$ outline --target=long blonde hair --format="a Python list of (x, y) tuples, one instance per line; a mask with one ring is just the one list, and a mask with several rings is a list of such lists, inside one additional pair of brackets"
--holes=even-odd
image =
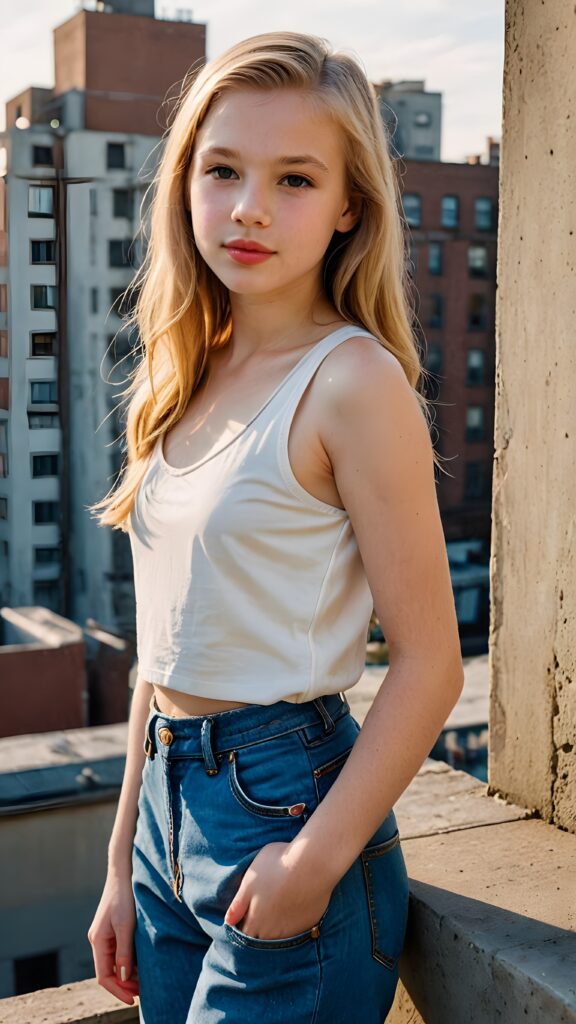
[[(128, 519), (153, 446), (183, 415), (191, 397), (201, 381), (210, 349), (226, 344), (232, 332), (229, 292), (204, 261), (195, 245), (185, 198), (185, 188), (195, 137), (215, 98), (236, 87), (271, 88), (298, 88), (317, 98), (339, 129), (344, 146), (349, 189), (361, 197), (362, 211), (354, 230), (330, 242), (324, 260), (325, 291), (342, 318), (367, 328), (399, 361), (427, 419), (429, 402), (419, 387), (425, 374), (412, 326), (415, 319), (407, 261), (400, 188), (376, 94), (359, 63), (344, 52), (335, 52), (324, 38), (292, 32), (271, 32), (242, 40), (215, 59), (188, 73), (165, 136), (163, 152), (151, 185), (150, 228), (144, 258), (127, 292), (137, 296), (126, 326), (135, 325), (143, 351), (123, 394), (127, 396), (125, 460), (118, 485), (89, 510), (100, 510), (99, 524), (128, 530)], [(433, 450), (434, 464), (439, 465), (437, 453)]]

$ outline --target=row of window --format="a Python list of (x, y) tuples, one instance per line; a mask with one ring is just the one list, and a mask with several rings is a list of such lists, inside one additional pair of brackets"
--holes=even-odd
[[(57, 286), (46, 284), (32, 284), (30, 287), (30, 302), (32, 310), (53, 310), (57, 309)], [(111, 305), (114, 305), (125, 291), (123, 288), (110, 288)], [(97, 299), (93, 298), (95, 293), (97, 294), (97, 289), (91, 289), (91, 303), (93, 312), (97, 312)], [(111, 263), (112, 267), (120, 264)], [(5, 303), (3, 303), (1, 308), (5, 309)], [(34, 354), (47, 354), (45, 353), (33, 353)]]
[[(417, 313), (422, 326), (433, 328), (443, 328), (445, 318), (445, 299), (440, 293), (433, 293), (420, 296), (420, 308)], [(487, 294), (470, 294), (467, 299), (466, 322), (468, 331), (485, 331), (489, 329), (490, 321), (490, 307)]]
[[(107, 142), (107, 169), (126, 169), (126, 147), (125, 143)], [(54, 167), (53, 148), (51, 145), (44, 145), (32, 144), (32, 165), (36, 167), (46, 166), (50, 167)]]
[[(41, 500), (32, 502), (32, 516), (34, 524), (58, 523), (59, 519), (60, 502), (56, 501), (47, 501)], [(0, 520), (8, 520), (8, 499), (5, 497), (0, 497)], [(50, 560), (46, 555), (44, 562), (37, 561), (37, 564), (45, 564)]]
[[(54, 199), (54, 189), (52, 185), (42, 185), (30, 184), (28, 190), (28, 217), (54, 217), (55, 208)], [(134, 193), (132, 189), (126, 188), (112, 189), (112, 217), (117, 218), (132, 218), (134, 211)], [(96, 189), (90, 189), (90, 214), (96, 214)]]
[[(474, 201), (474, 229), (481, 231), (493, 231), (495, 224), (495, 201), (490, 197), (476, 197)], [(440, 226), (444, 228), (458, 228), (460, 221), (460, 197), (456, 195), (446, 195), (441, 198), (440, 221)], [(405, 220), (409, 227), (422, 227), (422, 196), (417, 193), (403, 193), (402, 202)]]
[[(32, 478), (55, 477), (59, 476), (59, 453), (48, 453), (44, 454), (32, 454)], [(0, 477), (8, 477), (8, 459), (6, 451), (0, 451)]]
[[(53, 331), (48, 332), (31, 332), (30, 339), (30, 356), (54, 356), (58, 354), (57, 339), (57, 334)], [(0, 357), (8, 358), (8, 332), (4, 330), (0, 330)]]
[[(488, 380), (488, 364), (486, 351), (478, 348), (468, 348), (466, 355), (466, 367), (465, 386), (478, 387), (492, 385), (494, 380)], [(440, 345), (427, 345), (425, 364), (426, 369), (434, 375), (441, 376), (443, 371), (443, 351)]]
[[(489, 274), (488, 247), (482, 244), (470, 244), (467, 251), (468, 275), (472, 278), (487, 278)], [(427, 270), (431, 276), (442, 276), (444, 261), (443, 255), (444, 243), (437, 241), (429, 241), (427, 245)], [(410, 254), (411, 272), (413, 276), (417, 273), (419, 266), (419, 253), (423, 250), (423, 246), (416, 246), (412, 240), (410, 246)]]

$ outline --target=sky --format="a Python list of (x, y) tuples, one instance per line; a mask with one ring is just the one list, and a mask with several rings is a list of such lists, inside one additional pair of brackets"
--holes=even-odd
[[(426, 90), (442, 93), (442, 137), (441, 160), (460, 162), (473, 154), (485, 154), (488, 135), (500, 140), (502, 112), (502, 81), (504, 50), (504, 0), (485, 0), (477, 6), (462, 0), (405, 0), (404, 6), (395, 0), (290, 0), (290, 4), (258, 0), (199, 0), (188, 7), (185, 0), (156, 0), (156, 17), (174, 17), (177, 8), (191, 9), (194, 21), (207, 23), (207, 59), (213, 58), (240, 39), (263, 32), (283, 29), (312, 33), (327, 38), (335, 49), (343, 49), (359, 58), (371, 81), (410, 79), (424, 80)], [(5, 127), (4, 102), (30, 85), (50, 87), (54, 86), (52, 29), (72, 16), (84, 5), (78, 0), (2, 0), (2, 68), (0, 74), (0, 131)]]

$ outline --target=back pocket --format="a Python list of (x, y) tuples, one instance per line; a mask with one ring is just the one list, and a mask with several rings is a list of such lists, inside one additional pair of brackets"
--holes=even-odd
[(372, 939), (372, 956), (390, 970), (395, 969), (403, 947), (407, 922), (409, 897), (409, 882), (398, 829), (390, 837), (383, 841), (365, 847), (360, 854), (363, 871)]

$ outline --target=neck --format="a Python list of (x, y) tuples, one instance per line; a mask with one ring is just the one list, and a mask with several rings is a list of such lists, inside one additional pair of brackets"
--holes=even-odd
[(268, 293), (264, 295), (242, 295), (230, 292), (230, 299), (233, 329), (230, 343), (234, 362), (240, 362), (261, 350), (293, 348), (312, 339), (315, 333), (321, 335), (323, 329), (342, 319), (330, 304), (322, 290), (308, 282), (298, 282), (288, 293), (285, 288), (281, 293)]

